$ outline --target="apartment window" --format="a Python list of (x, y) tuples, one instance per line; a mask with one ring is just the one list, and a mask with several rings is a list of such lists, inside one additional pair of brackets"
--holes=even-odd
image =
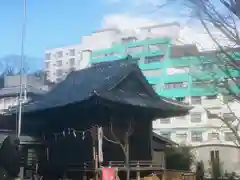
[(92, 56), (91, 54), (92, 58), (102, 58), (107, 55), (103, 54), (92, 54)]
[(192, 82), (193, 87), (198, 88), (204, 88), (209, 87), (210, 84), (211, 86), (212, 82), (211, 81), (205, 80), (197, 80)]
[(164, 85), (164, 89), (180, 88), (186, 88), (187, 86), (187, 82), (177, 82), (173, 83), (165, 83)]
[(211, 132), (213, 133), (208, 133), (208, 140), (219, 140), (220, 138), (219, 133), (215, 132)]
[(125, 43), (133, 42), (137, 41), (137, 38), (133, 36), (132, 37), (128, 37), (122, 38), (122, 42)]
[(235, 135), (231, 132), (226, 132), (225, 131), (224, 136), (225, 141), (235, 141), (236, 139)]
[(201, 113), (197, 112), (192, 113), (190, 115), (192, 124), (193, 123), (198, 123), (202, 121), (202, 117)]
[(46, 62), (45, 65), (46, 68), (49, 68), (50, 66), (50, 62)]
[(44, 73), (47, 80), (50, 76), (50, 71), (46, 71)]
[(234, 84), (238, 84), (236, 85), (240, 84), (240, 78), (232, 78), (228, 80), (228, 84), (232, 84), (230, 85)]
[(231, 123), (235, 121), (236, 119), (232, 113), (223, 113), (223, 117), (224, 121)]
[(184, 102), (185, 101), (185, 97), (176, 97), (176, 100), (180, 102)]
[(45, 55), (45, 59), (48, 60), (52, 59), (51, 58), (51, 53), (46, 53)]
[(217, 99), (217, 95), (212, 95), (210, 96), (206, 96), (206, 99), (211, 99), (212, 100)]
[(185, 142), (187, 139), (187, 133), (178, 133), (177, 132), (176, 137), (180, 142)]
[(170, 124), (170, 118), (162, 118), (161, 120), (160, 118), (160, 123), (163, 124)]
[(189, 67), (180, 67), (176, 68), (168, 68), (166, 69), (166, 73), (169, 75), (180, 74), (189, 73)]
[(201, 65), (200, 64), (200, 69), (203, 70), (214, 70), (216, 67), (216, 65), (212, 63), (205, 63)]
[(202, 133), (203, 132), (191, 132), (191, 141), (194, 142), (201, 142), (203, 140)]
[(133, 57), (130, 59), (133, 61), (139, 61), (140, 59), (141, 58)]
[(149, 44), (148, 47), (148, 51), (158, 51), (165, 52), (168, 46), (168, 44)]
[(133, 47), (127, 47), (126, 52), (129, 54), (133, 53), (137, 53), (142, 52), (143, 48), (143, 46), (135, 46)]
[(191, 104), (196, 105), (200, 105), (202, 103), (201, 96), (192, 96), (191, 99)]
[(62, 60), (58, 60), (57, 62), (56, 60), (56, 66), (58, 67), (62, 66)]
[(178, 120), (185, 120), (186, 118), (186, 116), (176, 116), (175, 119)]
[(56, 53), (57, 57), (59, 58), (63, 56), (63, 52), (61, 51), (60, 51)]
[(161, 73), (161, 69), (153, 69), (149, 70), (144, 70), (142, 71), (145, 77), (146, 76), (159, 76)]
[(59, 77), (61, 77), (63, 74), (63, 70), (62, 69), (58, 69), (56, 72), (56, 76)]
[(165, 132), (161, 133), (161, 135), (162, 136), (168, 139), (171, 139), (171, 133), (169, 132)]
[(70, 57), (71, 56), (75, 56), (75, 49), (70, 49), (69, 52)]
[(163, 60), (164, 56), (165, 55), (158, 55), (154, 56), (149, 56), (145, 57), (144, 63), (147, 64), (155, 62), (161, 62)]
[(74, 66), (75, 64), (75, 58), (70, 58), (69, 61), (70, 66)]
[(119, 53), (113, 52), (105, 54), (105, 56), (119, 56)]

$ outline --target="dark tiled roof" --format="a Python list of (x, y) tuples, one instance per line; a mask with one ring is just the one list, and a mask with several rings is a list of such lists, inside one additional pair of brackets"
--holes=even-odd
[[(33, 102), (24, 106), (24, 112), (28, 112), (39, 111), (47, 109), (65, 106), (70, 104), (79, 103), (89, 99), (90, 97), (94, 97), (101, 98), (108, 101), (140, 107), (156, 109), (161, 110), (165, 110), (173, 113), (174, 114), (169, 113), (169, 116), (178, 115), (181, 113), (186, 113), (191, 108), (187, 105), (181, 104), (177, 102), (164, 98), (159, 97), (152, 88), (143, 75), (141, 71), (136, 63), (130, 62), (125, 59), (122, 61), (117, 61), (100, 63), (94, 66), (93, 67), (70, 73), (66, 79), (60, 83), (51, 91), (44, 96), (41, 100)], [(143, 85), (149, 92), (152, 96), (145, 96), (137, 92), (123, 92), (120, 90), (116, 91), (116, 86), (120, 84), (124, 80), (132, 73), (136, 74), (139, 80)]]

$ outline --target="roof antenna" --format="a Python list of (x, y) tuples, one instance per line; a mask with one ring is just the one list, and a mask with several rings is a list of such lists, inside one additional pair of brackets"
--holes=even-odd
[(20, 89), (18, 103), (19, 107), (17, 123), (17, 131), (16, 129), (17, 137), (19, 138), (21, 134), (22, 115), (22, 110), (23, 92), (23, 75), (24, 71), (23, 71), (24, 53), (25, 38), (26, 28), (26, 0), (23, 0), (23, 19), (22, 26), (21, 43), (21, 52), (20, 69)]

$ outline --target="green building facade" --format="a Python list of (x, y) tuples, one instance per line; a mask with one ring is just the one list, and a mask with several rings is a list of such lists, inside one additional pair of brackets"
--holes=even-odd
[[(90, 62), (91, 64), (100, 62), (118, 60), (122, 59), (128, 55), (131, 55), (133, 60), (138, 60), (140, 68), (150, 84), (152, 84), (156, 92), (160, 95), (173, 98), (179, 98), (193, 96), (210, 96), (222, 93), (227, 93), (228, 91), (225, 86), (227, 84), (233, 92), (239, 93), (240, 91), (238, 83), (240, 84), (240, 70), (229, 61), (230, 57), (224, 58), (223, 54), (216, 51), (200, 52), (197, 49), (195, 45), (173, 46), (171, 40), (166, 38), (157, 38), (151, 39), (118, 44), (113, 44), (111, 48), (93, 51), (92, 52)], [(238, 53), (238, 49), (232, 49), (227, 53), (240, 65), (240, 50)]]

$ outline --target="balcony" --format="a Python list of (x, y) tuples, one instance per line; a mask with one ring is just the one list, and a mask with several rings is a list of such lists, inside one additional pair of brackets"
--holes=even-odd
[(220, 109), (221, 108), (223, 104), (221, 100), (216, 96), (212, 95), (214, 96), (207, 96), (207, 97), (202, 99), (202, 106), (205, 108), (210, 109), (214, 108), (212, 109), (218, 108)]

